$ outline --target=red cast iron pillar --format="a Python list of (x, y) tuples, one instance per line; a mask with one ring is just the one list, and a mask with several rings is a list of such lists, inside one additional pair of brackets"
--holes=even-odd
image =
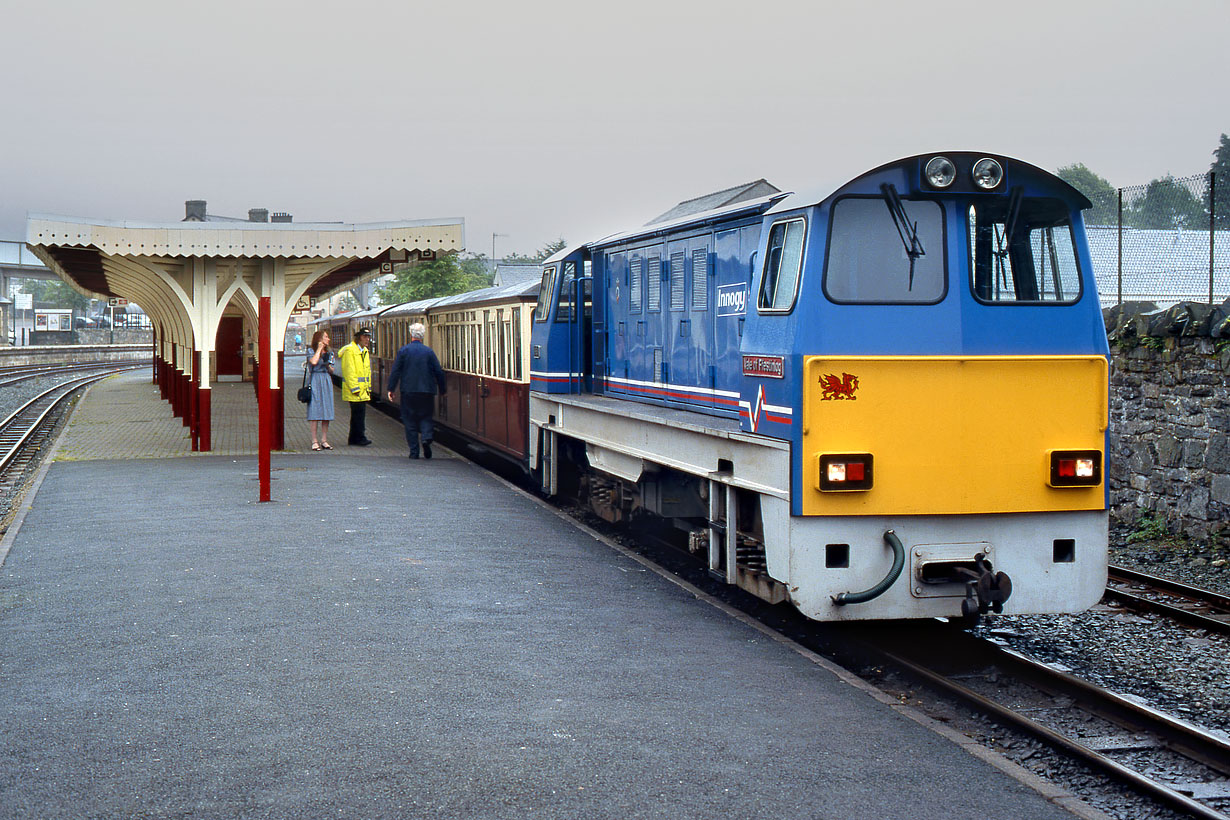
[(271, 449), (273, 429), (273, 420), (272, 393), (270, 389), (269, 366), (272, 356), (271, 345), (271, 299), (266, 296), (259, 299), (259, 358), (262, 364), (258, 372), (259, 462), (260, 502), (267, 502), (271, 500)]
[(202, 379), (206, 378), (207, 372), (208, 354), (202, 351), (197, 351), (198, 395), (198, 408), (197, 413), (199, 433), (199, 452), (210, 452), (212, 448), (211, 441), (211, 401), (212, 389), (198, 387)]

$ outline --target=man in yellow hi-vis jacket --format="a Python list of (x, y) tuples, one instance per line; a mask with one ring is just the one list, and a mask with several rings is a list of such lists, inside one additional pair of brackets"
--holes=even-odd
[(369, 329), (361, 328), (356, 332), (352, 343), (345, 345), (338, 353), (343, 381), (342, 388), (343, 399), (348, 402), (351, 410), (349, 438), (348, 443), (353, 446), (367, 446), (372, 443), (365, 435), (365, 419), (367, 403), (371, 396), (371, 368), (369, 352), (371, 335)]

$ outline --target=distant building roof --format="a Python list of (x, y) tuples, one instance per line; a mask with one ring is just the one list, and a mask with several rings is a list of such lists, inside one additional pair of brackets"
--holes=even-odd
[(495, 266), (492, 285), (498, 287), (540, 281), (542, 276), (542, 264), (508, 264), (500, 263)]
[(763, 179), (753, 181), (680, 202), (671, 209), (648, 222), (647, 225), (652, 225), (673, 220), (690, 215), (716, 209), (731, 204), (779, 193), (780, 189)]

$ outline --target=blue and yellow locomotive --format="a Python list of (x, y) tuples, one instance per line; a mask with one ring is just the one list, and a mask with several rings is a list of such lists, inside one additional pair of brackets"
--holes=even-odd
[(766, 191), (709, 210), (687, 213), (562, 252), (546, 262), (531, 337), (529, 467), (549, 494), (577, 485), (596, 512), (614, 521), (651, 513), (687, 532), (690, 547), (727, 580), (772, 601), (789, 600), (811, 619), (840, 620), (1080, 611), (1097, 602), (1105, 585), (1107, 554), (1106, 450), (1108, 350), (1081, 214), (1091, 203), (1062, 179), (1024, 162), (985, 153), (950, 152), (917, 156), (880, 166), (822, 197)]

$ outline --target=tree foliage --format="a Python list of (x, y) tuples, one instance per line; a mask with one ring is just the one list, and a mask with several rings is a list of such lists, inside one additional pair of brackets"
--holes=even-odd
[(1081, 163), (1077, 163), (1059, 169), (1057, 175), (1083, 193), (1092, 203), (1092, 208), (1085, 213), (1084, 220), (1087, 225), (1117, 225), (1118, 215), (1118, 198), (1116, 189), (1105, 179), (1098, 175)]
[[(1212, 203), (1215, 227), (1219, 229), (1230, 229), (1230, 137), (1223, 133), (1220, 138), (1219, 146), (1213, 153), (1214, 159), (1210, 169), (1215, 175), (1215, 190)], [(1208, 208), (1210, 204), (1210, 197), (1206, 188), (1204, 207)]]
[(1188, 187), (1170, 175), (1149, 182), (1142, 195), (1132, 200), (1130, 206), (1125, 203), (1124, 223), (1132, 227), (1150, 229), (1198, 228), (1207, 227), (1207, 216), (1202, 202)]
[(533, 255), (529, 256), (521, 254), (512, 254), (504, 257), (503, 262), (511, 264), (533, 264), (542, 262), (561, 250), (565, 249), (568, 245), (562, 237), (554, 241), (547, 243)]
[(461, 258), (454, 254), (450, 254), (433, 261), (417, 263), (401, 267), (395, 271), (392, 279), (376, 293), (383, 304), (396, 304), (430, 298), (452, 295), (489, 286), (491, 281), (486, 271), (485, 258), (481, 256)]
[(76, 291), (60, 279), (48, 280), (22, 279), (21, 284), (22, 292), (32, 295), (36, 307), (45, 308), (71, 309), (82, 315), (88, 313), (90, 300)]

